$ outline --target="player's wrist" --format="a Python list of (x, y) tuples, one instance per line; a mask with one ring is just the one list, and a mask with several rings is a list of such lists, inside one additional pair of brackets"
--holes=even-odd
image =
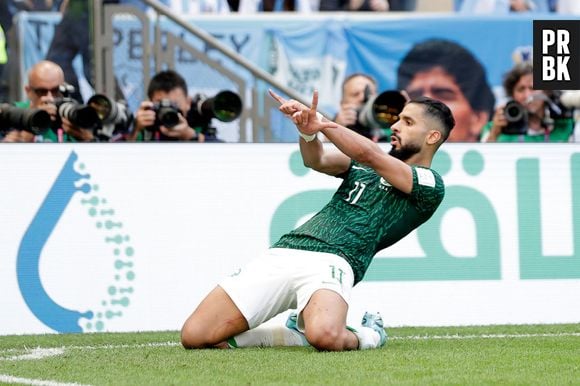
[(315, 132), (315, 134), (306, 134), (299, 131), (299, 136), (304, 139), (305, 142), (311, 142), (316, 139), (317, 136)]

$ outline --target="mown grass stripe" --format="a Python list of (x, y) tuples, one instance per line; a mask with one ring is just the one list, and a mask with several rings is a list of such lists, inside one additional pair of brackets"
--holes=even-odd
[[(458, 340), (481, 339), (522, 339), (545, 338), (572, 337), (580, 337), (580, 332), (562, 332), (560, 333), (543, 333), (521, 334), (480, 334), (462, 335), (458, 334), (448, 335), (422, 335), (400, 336), (389, 337), (390, 341), (428, 340)], [(79, 345), (37, 348), (44, 350), (88, 350), (111, 349), (122, 349), (124, 348), (133, 349), (159, 347), (172, 347), (181, 346), (180, 342), (174, 341), (167, 341), (165, 342), (154, 342), (139, 344), (115, 344), (95, 345), (77, 346)], [(20, 349), (15, 348), (0, 349), (0, 354), (21, 353), (23, 349), (29, 352), (35, 349), (22, 348)]]

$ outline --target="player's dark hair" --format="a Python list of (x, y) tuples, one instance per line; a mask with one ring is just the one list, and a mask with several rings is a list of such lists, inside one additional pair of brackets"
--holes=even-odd
[(169, 93), (175, 89), (182, 89), (187, 96), (188, 92), (187, 85), (184, 78), (174, 70), (166, 70), (158, 73), (153, 76), (150, 81), (147, 92), (149, 99), (152, 99), (153, 94), (158, 91), (161, 91)]
[(486, 79), (486, 71), (480, 61), (466, 48), (450, 40), (438, 39), (430, 39), (417, 44), (408, 52), (399, 65), (397, 77), (399, 90), (406, 89), (417, 73), (428, 71), (436, 67), (441, 67), (454, 78), (458, 86), (468, 101), (470, 105), (475, 111), (492, 112), (495, 104), (495, 97)]
[(504, 90), (507, 96), (513, 97), (513, 93), (515, 86), (518, 82), (524, 75), (533, 74), (533, 67), (531, 63), (527, 62), (523, 62), (516, 65), (505, 74), (503, 84)]
[(422, 96), (407, 102), (424, 106), (426, 114), (434, 119), (439, 122), (442, 129), (442, 137), (443, 143), (448, 138), (451, 131), (455, 125), (455, 120), (451, 111), (447, 105), (439, 101), (428, 97)]

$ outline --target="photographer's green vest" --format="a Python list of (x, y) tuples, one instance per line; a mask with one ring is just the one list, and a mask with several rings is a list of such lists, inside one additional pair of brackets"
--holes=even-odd
[[(516, 134), (518, 135), (500, 133), (495, 142), (569, 142), (574, 130), (574, 120), (571, 118), (556, 118), (554, 121), (552, 130), (545, 133), (540, 132), (536, 135), (524, 134)], [(483, 127), (480, 138), (483, 139), (488, 136), (493, 124), (492, 120)]]

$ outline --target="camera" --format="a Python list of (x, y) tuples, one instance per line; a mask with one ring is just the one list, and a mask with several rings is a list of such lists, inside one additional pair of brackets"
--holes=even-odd
[(509, 100), (506, 104), (504, 108), (504, 115), (507, 121), (507, 125), (502, 129), (502, 134), (513, 135), (519, 135), (527, 133), (528, 125), (528, 112), (527, 108), (523, 105), (519, 103), (514, 100)]
[(100, 121), (103, 125), (107, 125), (111, 124), (116, 125), (123, 125), (128, 127), (132, 119), (132, 115), (128, 109), (126, 103), (115, 101), (103, 94), (94, 94), (87, 102), (88, 106), (95, 110)]
[(508, 123), (502, 130), (502, 134), (515, 135), (520, 135), (527, 134), (528, 128), (531, 121), (540, 121), (541, 125), (544, 126), (552, 124), (554, 120), (567, 119), (573, 119), (574, 108), (565, 104), (561, 100), (562, 92), (557, 90), (552, 90), (533, 94), (526, 100), (526, 104), (538, 100), (543, 102), (543, 115), (533, 113), (524, 105), (519, 103), (512, 99), (507, 102), (504, 108), (504, 114)]
[(32, 133), (36, 135), (40, 135), (47, 131), (51, 126), (51, 119), (49, 113), (40, 109), (28, 109), (16, 107), (9, 104), (0, 104), (0, 130), (3, 131), (11, 129), (24, 130)]
[(537, 98), (544, 100), (546, 103), (551, 119), (574, 119), (574, 109), (579, 106), (574, 104), (573, 96), (576, 91), (570, 91), (564, 92), (560, 90), (548, 90), (543, 93), (538, 95)]
[(232, 91), (224, 90), (219, 92), (213, 97), (208, 97), (202, 94), (198, 94), (194, 96), (190, 109), (187, 115), (187, 120), (191, 127), (196, 128), (201, 128), (201, 132), (206, 136), (206, 140), (217, 140), (217, 130), (211, 126), (211, 120), (214, 118), (222, 122), (231, 122), (239, 117), (242, 111), (242, 101), (239, 95)]
[(398, 121), (400, 112), (402, 111), (407, 101), (404, 95), (400, 92), (396, 90), (391, 90), (385, 91), (372, 98), (370, 96), (370, 89), (368, 85), (365, 89), (365, 96), (364, 103), (357, 113), (357, 120), (355, 124), (349, 128), (368, 138), (372, 138), (377, 131), (390, 128), (394, 123)]
[(154, 130), (157, 130), (159, 126), (163, 126), (169, 129), (173, 128), (179, 123), (180, 119), (179, 117), (181, 113), (179, 109), (175, 103), (168, 99), (163, 99), (154, 103), (153, 108), (155, 112), (156, 116), (156, 121), (153, 127)]
[[(68, 119), (73, 125), (87, 129), (93, 129), (99, 124), (99, 118), (95, 110), (88, 106), (80, 103), (70, 96), (75, 90), (74, 86), (66, 83), (59, 85), (59, 90), (63, 97), (55, 98), (54, 102), (57, 108), (58, 117)], [(62, 123), (60, 120), (54, 123), (56, 127), (60, 127)]]
[(87, 101), (87, 105), (93, 109), (97, 113), (100, 123), (94, 130), (94, 133), (100, 141), (107, 141), (117, 136), (119, 136), (128, 132), (134, 118), (132, 113), (130, 112), (126, 103), (119, 101), (115, 101), (103, 94), (95, 94)]
[(99, 117), (94, 109), (86, 105), (81, 104), (72, 98), (64, 97), (62, 98), (55, 99), (55, 104), (57, 107), (58, 115), (59, 117), (68, 119), (72, 124), (81, 128), (89, 129), (93, 129), (99, 124)]

